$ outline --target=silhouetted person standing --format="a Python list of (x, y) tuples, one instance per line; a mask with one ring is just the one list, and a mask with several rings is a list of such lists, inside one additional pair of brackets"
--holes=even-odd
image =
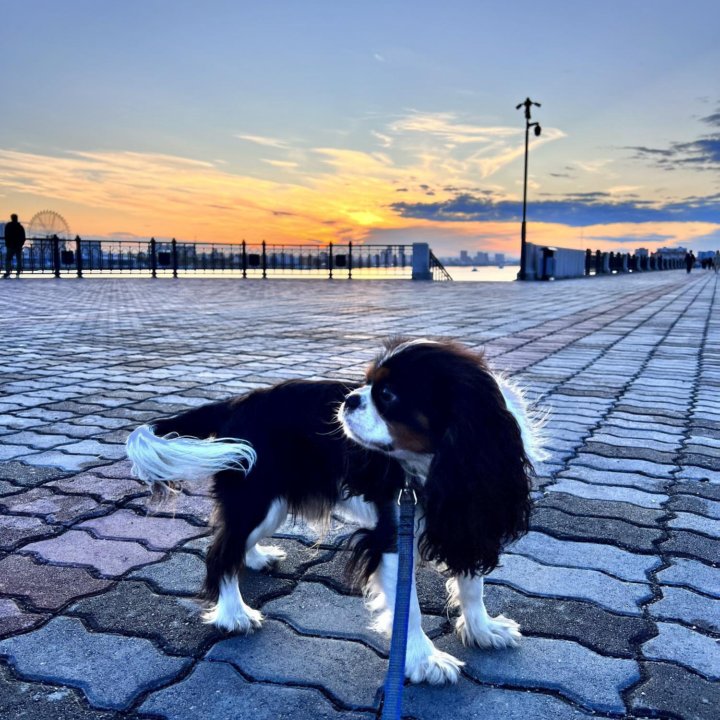
[(12, 268), (12, 257), (15, 256), (16, 260), (16, 276), (19, 277), (22, 267), (22, 249), (26, 239), (24, 227), (18, 221), (18, 216), (12, 213), (10, 222), (5, 224), (4, 232), (6, 251), (6, 265), (4, 279), (10, 276)]
[(696, 259), (692, 251), (688, 251), (685, 257), (686, 271), (689, 275), (694, 265)]

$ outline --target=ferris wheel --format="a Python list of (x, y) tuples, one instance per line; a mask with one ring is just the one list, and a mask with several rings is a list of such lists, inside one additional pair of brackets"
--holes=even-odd
[(71, 233), (69, 226), (65, 219), (60, 213), (50, 210), (43, 210), (36, 213), (29, 222), (27, 235), (31, 238), (49, 238), (56, 236), (60, 239), (70, 239)]

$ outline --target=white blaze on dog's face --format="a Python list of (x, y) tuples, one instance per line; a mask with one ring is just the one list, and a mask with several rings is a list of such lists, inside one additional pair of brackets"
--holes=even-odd
[(431, 428), (432, 402), (433, 393), (429, 386), (431, 380), (423, 375), (422, 368), (410, 360), (407, 350), (417, 347), (418, 343), (412, 343), (407, 346), (403, 345), (380, 357), (368, 371), (366, 385), (349, 394), (340, 410), (339, 416), (347, 435), (363, 446), (384, 452), (401, 460), (408, 461), (419, 469), (426, 467), (436, 444)]
[(380, 415), (372, 399), (372, 385), (366, 385), (349, 394), (341, 407), (340, 414), (340, 419), (347, 435), (360, 444), (371, 449), (389, 452), (393, 449), (393, 441), (387, 424)]

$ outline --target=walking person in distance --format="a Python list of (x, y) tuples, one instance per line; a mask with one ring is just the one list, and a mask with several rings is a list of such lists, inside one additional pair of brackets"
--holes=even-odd
[(13, 255), (16, 259), (16, 275), (18, 278), (22, 270), (22, 249), (26, 239), (24, 227), (19, 223), (17, 214), (12, 214), (10, 222), (5, 224), (4, 229), (4, 234), (6, 250), (6, 258), (4, 279), (11, 275)]

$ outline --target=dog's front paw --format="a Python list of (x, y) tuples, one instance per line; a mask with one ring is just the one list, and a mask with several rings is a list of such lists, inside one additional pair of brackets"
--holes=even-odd
[(220, 605), (215, 605), (207, 610), (202, 617), (204, 622), (215, 625), (218, 629), (228, 632), (242, 634), (250, 634), (261, 627), (264, 619), (262, 614), (258, 611), (246, 605), (232, 613), (225, 612)]
[(518, 623), (501, 615), (495, 618), (486, 617), (477, 620), (470, 616), (461, 613), (455, 624), (456, 631), (460, 639), (465, 646), (486, 649), (490, 648), (497, 649), (513, 648), (518, 646), (522, 637)]
[(447, 683), (456, 683), (459, 677), (461, 668), (465, 663), (446, 652), (437, 649), (427, 637), (423, 635), (422, 637), (408, 642), (405, 669), (405, 675), (413, 683), (419, 683), (426, 682), (433, 685), (439, 685)]

